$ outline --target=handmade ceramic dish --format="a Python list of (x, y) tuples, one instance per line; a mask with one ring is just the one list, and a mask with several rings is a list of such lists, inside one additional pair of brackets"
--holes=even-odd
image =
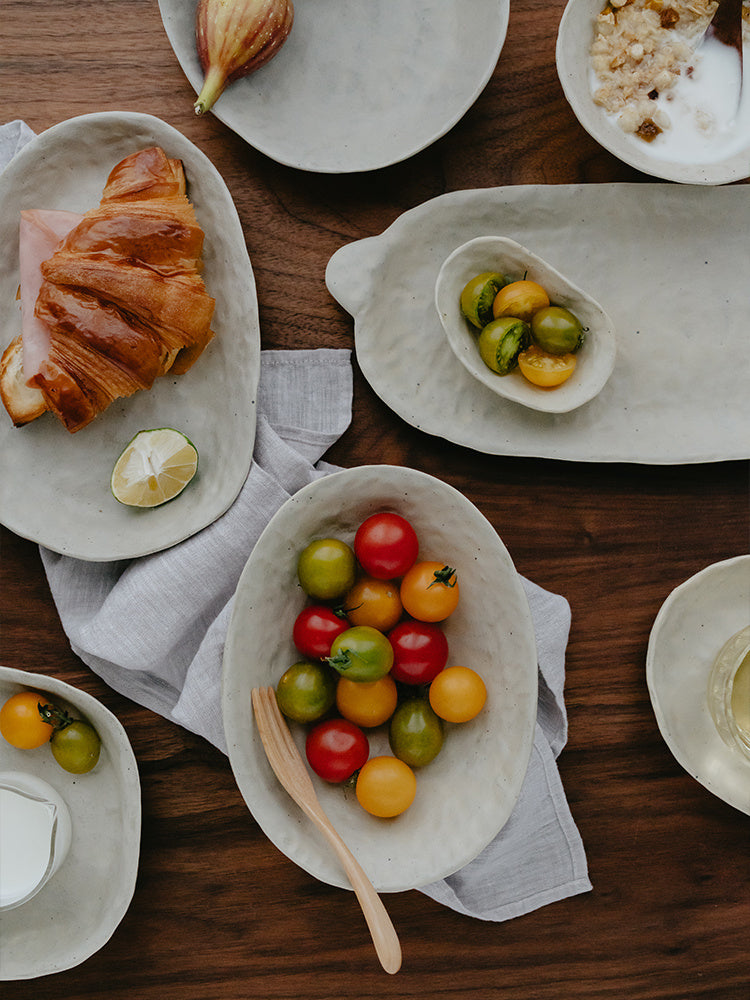
[[(536, 410), (562, 413), (577, 408), (592, 399), (600, 392), (614, 368), (616, 353), (615, 327), (600, 305), (553, 267), (518, 243), (503, 237), (485, 236), (468, 241), (450, 254), (440, 269), (435, 286), (435, 305), (451, 349), (470, 374), (500, 396)], [(460, 309), (460, 293), (469, 280), (485, 271), (498, 271), (511, 280), (529, 279), (538, 283), (547, 291), (552, 304), (566, 307), (576, 315), (586, 332), (584, 343), (576, 354), (577, 362), (573, 375), (563, 384), (553, 389), (543, 389), (527, 381), (517, 368), (504, 377), (496, 374), (482, 361), (477, 344), (478, 330), (467, 321)]]
[[(418, 772), (417, 798), (407, 812), (391, 820), (376, 819), (360, 808), (352, 790), (314, 779), (324, 809), (379, 891), (399, 891), (431, 883), (466, 865), (493, 839), (509, 817), (518, 796), (530, 756), (536, 715), (537, 665), (534, 634), (527, 599), (507, 551), (491, 525), (463, 495), (437, 479), (404, 467), (367, 466), (329, 475), (298, 492), (280, 509), (259, 539), (237, 587), (224, 658), (223, 712), (230, 760), (238, 785), (252, 814), (271, 840), (295, 863), (324, 882), (343, 887), (349, 886), (329, 846), (281, 787), (268, 766), (254, 723), (249, 695), (253, 686), (275, 685), (286, 669), (300, 658), (291, 641), (293, 621), (307, 601), (295, 578), (298, 554), (312, 539), (334, 535), (351, 544), (358, 524), (377, 510), (394, 510), (411, 521), (420, 540), (420, 558), (448, 559), (457, 569), (462, 593), (458, 608), (444, 625), (450, 651), (449, 661), (473, 667), (485, 678), (489, 696), (483, 711), (471, 722), (447, 728), (444, 746), (437, 758)], [(390, 752), (384, 730), (370, 737), (371, 755)], [(304, 729), (292, 727), (304, 757)]]
[[(622, 130), (615, 117), (594, 102), (590, 50), (594, 37), (596, 16), (605, 9), (605, 0), (569, 0), (559, 25), (556, 49), (557, 72), (566, 98), (583, 128), (602, 146), (625, 163), (650, 175), (685, 184), (718, 185), (742, 179), (750, 175), (750, 87), (745, 84), (740, 105), (735, 115), (729, 114), (727, 122), (720, 124), (709, 138), (689, 144), (677, 119), (669, 129), (649, 143)], [(746, 31), (744, 47), (744, 61), (747, 66), (750, 47)], [(695, 86), (702, 68), (698, 61), (691, 76)], [(732, 98), (717, 88), (721, 100), (728, 103)], [(736, 60), (736, 54), (725, 46), (728, 58)], [(713, 73), (714, 67), (707, 64), (704, 71)], [(692, 86), (689, 78), (685, 77), (686, 86)]]
[[(22, 149), (0, 176), (0, 238), (6, 251), (0, 260), (0, 299), (5, 305), (0, 323), (0, 343), (3, 349), (20, 330), (20, 308), (15, 300), (19, 282), (18, 227), (20, 209), (36, 207), (84, 212), (98, 204), (107, 175), (118, 161), (137, 149), (157, 144), (184, 163), (189, 195), (205, 234), (203, 275), (209, 292), (216, 300), (213, 323), (215, 337), (193, 369), (178, 378), (159, 378), (152, 389), (114, 403), (88, 426), (72, 435), (49, 413), (20, 428), (14, 428), (5, 410), (0, 407), (0, 445), (4, 462), (0, 485), (0, 521), (14, 532), (57, 552), (87, 560), (111, 560), (135, 557), (166, 548), (210, 524), (231, 505), (247, 476), (254, 444), (256, 391), (260, 368), (260, 337), (254, 279), (239, 219), (227, 187), (207, 157), (171, 126), (147, 114), (108, 112), (74, 118), (46, 130)], [(110, 474), (119, 454), (140, 429), (171, 426), (187, 434), (199, 451), (199, 472), (187, 490), (170, 503), (147, 511), (123, 506), (110, 493)]]
[(649, 640), (646, 669), (649, 692), (659, 728), (666, 743), (680, 765), (712, 793), (744, 813), (750, 814), (750, 762), (745, 755), (725, 742), (712, 718), (708, 698), (708, 682), (716, 657), (730, 638), (750, 624), (750, 555), (743, 555), (708, 566), (676, 588), (665, 601), (655, 620)]
[(84, 775), (69, 774), (56, 763), (48, 744), (34, 750), (16, 749), (0, 737), (0, 771), (22, 773), (51, 786), (67, 806), (71, 825), (70, 847), (57, 870), (34, 897), (19, 906), (0, 912), (0, 980), (22, 980), (60, 972), (80, 964), (107, 943), (128, 909), (135, 887), (140, 846), (141, 812), (140, 784), (136, 760), (124, 729), (114, 715), (95, 698), (59, 680), (42, 675), (0, 666), (0, 705), (20, 690), (37, 690), (78, 718), (84, 718), (95, 727), (103, 744), (96, 768)]

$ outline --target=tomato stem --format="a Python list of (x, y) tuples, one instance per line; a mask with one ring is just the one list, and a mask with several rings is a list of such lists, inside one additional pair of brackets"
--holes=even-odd
[(456, 586), (457, 579), (450, 579), (455, 577), (456, 569), (446, 565), (441, 569), (434, 572), (434, 580), (429, 584), (427, 589), (434, 585), (439, 583), (451, 588)]
[(37, 706), (41, 719), (46, 723), (53, 726), (56, 732), (71, 725), (74, 720), (65, 710), (51, 703), (43, 704), (39, 702)]

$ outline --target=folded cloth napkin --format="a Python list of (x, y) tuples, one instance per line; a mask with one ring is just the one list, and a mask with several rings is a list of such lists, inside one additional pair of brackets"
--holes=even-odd
[[(64, 629), (76, 654), (115, 690), (201, 736), (226, 753), (220, 699), (223, 650), (236, 583), (255, 542), (274, 513), (295, 491), (335, 469), (321, 457), (346, 429), (351, 419), (352, 376), (349, 350), (262, 351), (255, 452), (247, 480), (232, 507), (209, 527), (166, 551), (130, 561), (89, 563), (40, 549), (50, 588)], [(567, 601), (523, 579), (534, 623), (539, 659), (539, 703), (533, 751), (517, 805), (505, 827), (481, 855), (455, 875), (422, 889), (430, 897), (462, 914), (499, 922), (591, 888), (583, 846), (565, 797), (555, 761), (567, 740), (567, 720), (563, 694), (570, 613)], [(34, 134), (22, 121), (0, 126), (0, 170)]]

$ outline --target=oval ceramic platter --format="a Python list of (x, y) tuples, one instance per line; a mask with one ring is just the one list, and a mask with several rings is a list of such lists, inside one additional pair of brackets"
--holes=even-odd
[[(19, 282), (18, 241), (19, 210), (26, 208), (53, 208), (83, 212), (98, 205), (108, 173), (126, 154), (158, 144), (171, 156), (183, 160), (188, 193), (205, 234), (203, 276), (209, 293), (217, 300), (213, 321), (214, 339), (191, 370), (178, 378), (160, 377), (152, 389), (115, 402), (85, 428), (72, 435), (50, 413), (16, 429), (0, 407), (0, 446), (3, 456), (3, 474), (0, 478), (0, 520), (12, 531), (63, 554), (86, 560), (126, 559), (167, 548), (211, 523), (231, 505), (247, 476), (254, 444), (256, 395), (260, 366), (260, 337), (254, 278), (236, 208), (220, 175), (203, 153), (172, 127), (149, 115), (113, 112), (87, 115), (60, 123), (35, 138), (17, 154), (0, 177), (0, 239), (6, 251), (0, 259), (0, 298), (5, 304), (0, 322), (0, 342), (3, 347), (20, 331), (20, 306), (14, 301)], [(161, 507), (145, 510), (122, 506), (110, 493), (110, 474), (120, 452), (140, 429), (168, 426), (180, 430), (193, 441), (200, 455), (197, 477), (179, 497)]]
[[(259, 539), (237, 587), (224, 658), (223, 712), (230, 759), (238, 785), (254, 818), (277, 847), (304, 870), (328, 884), (350, 887), (329, 846), (280, 786), (268, 764), (254, 724), (250, 696), (253, 686), (275, 685), (285, 670), (299, 659), (291, 640), (293, 621), (307, 601), (295, 577), (299, 551), (315, 537), (335, 536), (351, 543), (358, 524), (377, 510), (396, 510), (411, 521), (420, 539), (420, 557), (446, 559), (457, 568), (461, 589), (460, 605), (444, 626), (450, 649), (449, 662), (474, 666), (484, 677), (489, 696), (482, 713), (466, 725), (447, 727), (444, 746), (437, 759), (417, 773), (417, 796), (409, 811), (391, 820), (376, 819), (359, 807), (353, 791), (313, 778), (324, 809), (379, 891), (399, 891), (431, 883), (466, 865), (493, 839), (508, 819), (519, 794), (531, 751), (536, 716), (537, 666), (535, 642), (527, 599), (510, 557), (491, 525), (465, 497), (437, 479), (408, 469), (385, 466), (367, 466), (330, 475), (297, 492), (278, 512)], [(370, 736), (371, 756), (389, 752), (386, 732), (379, 730)], [(291, 725), (304, 759), (305, 729)]]
[[(477, 99), (493, 72), (505, 39), (509, 15), (509, 0), (474, 0), (470, 5), (457, 0), (377, 0), (342, 6), (340, 0), (299, 1), (295, 6), (295, 21), (287, 40), (273, 59), (253, 74), (232, 84), (214, 105), (213, 114), (255, 148), (280, 163), (314, 172), (337, 173), (371, 170), (403, 160), (429, 145), (451, 128)], [(181, 66), (197, 95), (204, 80), (195, 45), (196, 0), (159, 0), (165, 31)]]
[(141, 796), (137, 764), (125, 731), (114, 715), (93, 697), (57, 679), (0, 666), (0, 705), (20, 690), (31, 689), (47, 695), (77, 718), (85, 718), (95, 727), (103, 743), (99, 760), (95, 768), (86, 775), (72, 775), (59, 768), (47, 744), (36, 750), (18, 750), (0, 738), (0, 771), (18, 771), (43, 779), (61, 795), (71, 814), (72, 836), (70, 849), (59, 870), (33, 899), (18, 907), (0, 913), (0, 980), (23, 980), (56, 973), (74, 967), (90, 957), (107, 942), (129, 908), (136, 882), (141, 833)]
[(678, 763), (693, 777), (716, 796), (750, 816), (750, 764), (739, 752), (723, 742), (715, 726), (707, 704), (708, 679), (716, 656), (730, 637), (750, 624), (750, 555), (744, 555), (708, 566), (676, 588), (663, 604), (652, 627), (647, 654), (647, 680), (652, 704), (661, 734)]
[[(325, 278), (332, 295), (353, 317), (358, 364), (375, 392), (405, 421), (426, 432), (485, 453), (597, 462), (687, 463), (750, 458), (750, 424), (747, 407), (747, 372), (750, 368), (750, 340), (745, 333), (750, 267), (746, 236), (750, 222), (750, 196), (745, 187), (709, 188), (661, 185), (600, 184), (503, 187), (447, 193), (406, 212), (380, 235), (345, 245), (330, 259)], [(616, 329), (617, 359), (610, 378), (595, 398), (568, 413), (537, 412), (499, 396), (473, 378), (451, 351), (434, 302), (436, 280), (445, 259), (462, 244), (481, 236), (502, 236), (516, 241), (547, 262), (600, 304)]]

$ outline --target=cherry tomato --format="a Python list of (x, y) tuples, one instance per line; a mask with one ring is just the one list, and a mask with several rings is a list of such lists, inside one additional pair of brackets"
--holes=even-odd
[(533, 344), (518, 355), (518, 366), (523, 376), (529, 381), (538, 386), (545, 388), (551, 388), (559, 385), (566, 381), (572, 375), (577, 363), (576, 355), (571, 353), (559, 355), (549, 354)]
[(350, 626), (346, 618), (338, 615), (329, 607), (321, 605), (309, 605), (302, 610), (296, 619), (293, 628), (293, 641), (296, 648), (302, 655), (312, 659), (322, 659), (329, 655), (333, 640)]
[(355, 626), (338, 636), (333, 642), (327, 662), (340, 674), (356, 682), (360, 681), (369, 682), (377, 680), (389, 672), (393, 662), (393, 650), (387, 637), (370, 626)]
[(461, 292), (460, 301), (460, 307), (463, 314), (473, 326), (480, 329), (493, 319), (492, 308), (494, 299), (498, 291), (508, 283), (508, 279), (502, 274), (498, 272), (484, 272), (470, 279)]
[(528, 323), (510, 316), (503, 316), (487, 324), (480, 333), (477, 344), (481, 358), (490, 369), (500, 375), (506, 375), (516, 367), (519, 353), (530, 343), (530, 329)]
[(390, 581), (364, 577), (356, 582), (343, 600), (343, 609), (351, 625), (369, 625), (381, 631), (386, 631), (394, 626), (399, 620), (402, 614), (402, 607), (398, 586)]
[(400, 594), (404, 610), (415, 619), (426, 622), (435, 622), (445, 620), (455, 609), (459, 600), (459, 587), (454, 569), (440, 562), (424, 561), (414, 565), (402, 580)]
[(416, 793), (416, 777), (410, 767), (404, 762), (395, 757), (385, 755), (369, 759), (358, 773), (356, 785), (356, 796), (361, 806), (372, 815), (384, 818), (394, 817), (404, 812), (413, 803)]
[(346, 781), (365, 764), (369, 755), (369, 744), (362, 730), (346, 719), (332, 719), (318, 724), (308, 734), (306, 742), (306, 755), (311, 768), (324, 780), (335, 783)]
[(101, 741), (99, 736), (94, 727), (84, 720), (75, 720), (59, 729), (56, 729), (51, 738), (51, 749), (57, 763), (65, 770), (71, 773), (80, 774), (86, 773), (92, 770), (98, 761), (100, 755)]
[(400, 623), (387, 634), (394, 651), (394, 660), (390, 676), (403, 683), (417, 685), (430, 683), (439, 672), (445, 667), (449, 652), (447, 639), (439, 626), (431, 623), (407, 620)]
[(581, 324), (577, 317), (569, 310), (560, 306), (551, 306), (538, 310), (531, 319), (531, 332), (533, 340), (540, 349), (556, 355), (572, 353), (578, 350), (584, 340), (584, 332)]
[(410, 523), (400, 515), (393, 512), (383, 511), (370, 516), (361, 524), (356, 533), (354, 541), (354, 552), (365, 573), (374, 578), (388, 580), (403, 576), (416, 561), (419, 545), (417, 535)]
[(389, 744), (395, 756), (412, 767), (424, 767), (436, 758), (443, 745), (443, 724), (426, 699), (420, 698), (411, 698), (399, 704), (391, 719), (389, 727)]
[(50, 698), (37, 692), (25, 690), (17, 693), (7, 700), (0, 710), (0, 732), (6, 741), (16, 748), (25, 749), (34, 749), (49, 741), (54, 730), (54, 726), (44, 721), (37, 706), (48, 704)]
[(528, 322), (536, 311), (551, 304), (547, 293), (544, 288), (534, 281), (524, 279), (508, 284), (497, 293), (493, 303), (493, 314), (495, 318), (502, 316), (512, 316)]
[(469, 668), (462, 666), (451, 666), (442, 671), (430, 685), (429, 694), (430, 705), (438, 716), (448, 722), (460, 723), (469, 721), (479, 714), (484, 706), (487, 696), (486, 686), (479, 674)]
[(387, 674), (373, 682), (357, 682), (344, 677), (339, 677), (336, 693), (336, 706), (342, 716), (357, 725), (368, 728), (379, 726), (390, 718), (397, 706), (398, 694), (396, 684), (391, 674)]
[(356, 563), (353, 551), (345, 542), (334, 538), (325, 538), (316, 540), (307, 545), (299, 556), (297, 570), (299, 582), (303, 590), (311, 597), (317, 600), (333, 600), (343, 596), (354, 583), (356, 574)]
[(308, 723), (320, 719), (335, 703), (336, 678), (327, 666), (319, 662), (300, 661), (288, 668), (277, 683), (276, 694), (277, 702), (282, 713), (291, 720), (302, 723)]

